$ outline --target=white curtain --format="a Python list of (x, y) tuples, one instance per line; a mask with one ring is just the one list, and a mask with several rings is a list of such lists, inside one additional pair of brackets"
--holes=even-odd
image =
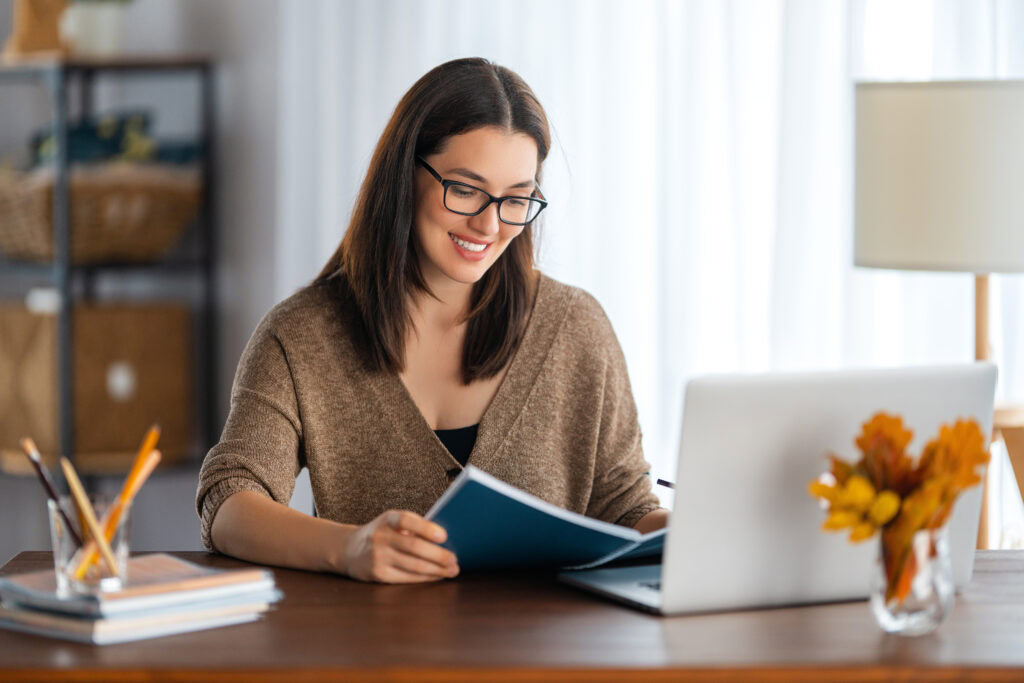
[[(550, 275), (589, 290), (605, 306), (625, 352), (644, 431), (645, 450), (657, 476), (673, 475), (683, 386), (689, 376), (712, 371), (755, 371), (961, 361), (973, 358), (972, 277), (856, 269), (852, 265), (852, 84), (854, 80), (1024, 76), (1024, 13), (1020, 2), (879, 0), (634, 0), (623, 2), (584, 0), (390, 0), (281, 2), (279, 180), (276, 294), (280, 299), (314, 276), (340, 239), (373, 147), (399, 97), (418, 77), (440, 62), (460, 56), (483, 56), (518, 71), (547, 108), (556, 143), (545, 168), (544, 192), (552, 201), (541, 238), (541, 267)], [(994, 338), (1001, 375), (999, 397), (1024, 400), (1022, 289), (1019, 277), (994, 278)], [(995, 484), (1016, 496), (1011, 475), (997, 465)]]

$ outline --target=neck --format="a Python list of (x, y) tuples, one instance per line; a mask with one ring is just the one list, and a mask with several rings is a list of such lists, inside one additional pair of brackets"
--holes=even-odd
[(469, 310), (472, 285), (458, 282), (445, 277), (427, 279), (427, 285), (431, 293), (421, 292), (414, 294), (411, 301), (413, 318), (417, 325), (427, 325), (436, 329), (449, 330), (463, 324), (464, 319)]

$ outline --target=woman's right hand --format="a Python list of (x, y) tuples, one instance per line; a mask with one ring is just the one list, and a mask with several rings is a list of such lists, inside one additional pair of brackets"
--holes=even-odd
[(442, 527), (411, 511), (388, 510), (367, 524), (356, 528), (348, 538), (345, 549), (345, 568), (348, 575), (359, 580), (389, 583), (412, 583), (433, 581), (456, 576), (459, 571), (455, 554), (438, 545), (446, 540), (446, 532)]

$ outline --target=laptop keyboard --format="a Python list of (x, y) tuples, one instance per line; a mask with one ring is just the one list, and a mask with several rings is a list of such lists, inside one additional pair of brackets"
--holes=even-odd
[(654, 581), (642, 581), (638, 583), (642, 587), (657, 591), (661, 590), (661, 580), (656, 580)]

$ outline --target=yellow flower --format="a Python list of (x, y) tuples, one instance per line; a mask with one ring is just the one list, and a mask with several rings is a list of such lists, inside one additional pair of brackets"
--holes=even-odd
[(813, 497), (820, 498), (830, 502), (834, 502), (839, 493), (838, 487), (825, 483), (819, 479), (815, 479), (808, 483), (807, 491)]
[(875, 526), (882, 526), (886, 524), (894, 518), (900, 508), (900, 499), (897, 494), (890, 490), (886, 490), (881, 492), (876, 496), (867, 513), (869, 519)]
[(861, 516), (855, 512), (846, 510), (837, 510), (831, 512), (823, 524), (822, 528), (827, 531), (837, 531), (845, 528), (854, 526), (860, 522)]
[(858, 474), (850, 477), (847, 481), (842, 490), (837, 502), (840, 506), (853, 509), (862, 512), (866, 511), (870, 507), (875, 496), (875, 488), (866, 478)]
[(854, 543), (857, 543), (868, 539), (872, 537), (878, 528), (869, 521), (863, 521), (854, 526), (850, 533), (849, 540)]

